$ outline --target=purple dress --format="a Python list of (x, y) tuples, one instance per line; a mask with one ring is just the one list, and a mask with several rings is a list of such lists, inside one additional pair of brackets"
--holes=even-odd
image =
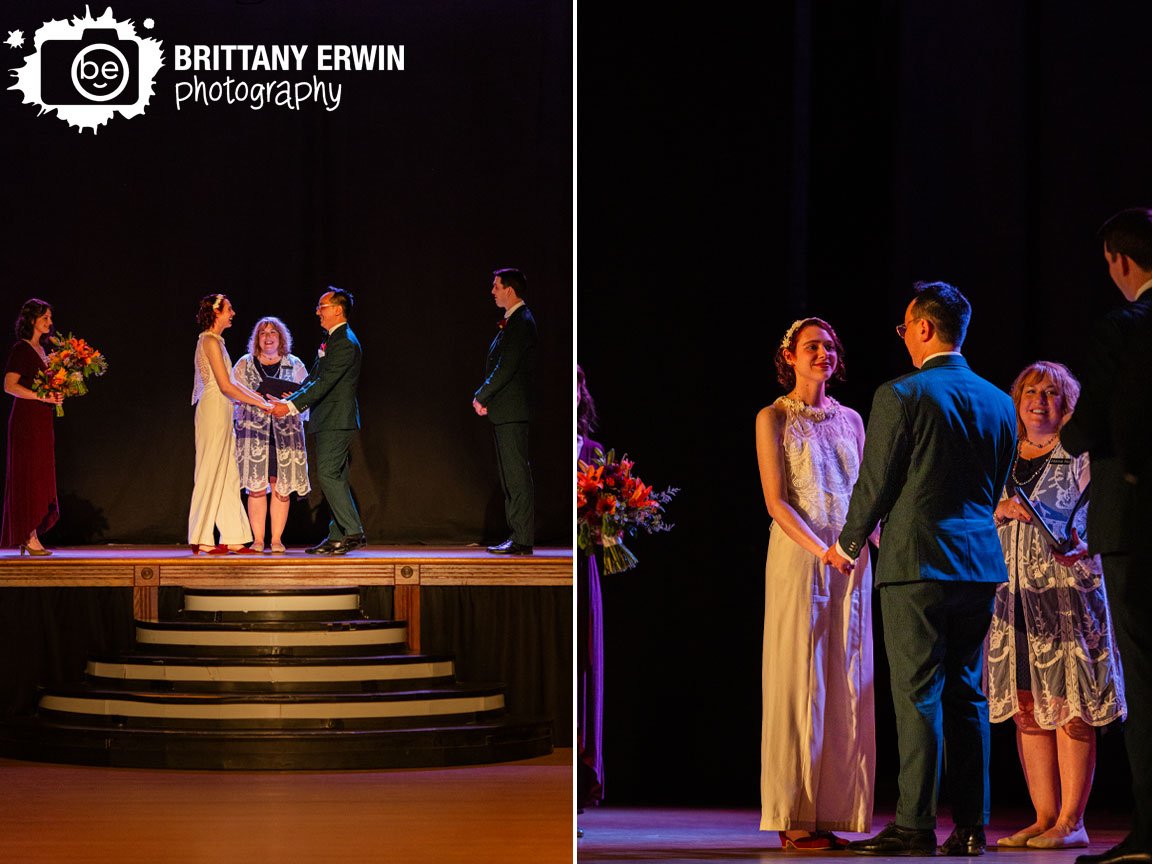
[[(597, 805), (603, 798), (603, 766), (602, 749), (604, 665), (603, 660), (603, 608), (597, 557), (577, 551), (577, 695), (578, 807)], [(578, 459), (587, 463), (592, 461), (594, 451), (604, 449), (598, 442), (585, 438), (581, 443)]]

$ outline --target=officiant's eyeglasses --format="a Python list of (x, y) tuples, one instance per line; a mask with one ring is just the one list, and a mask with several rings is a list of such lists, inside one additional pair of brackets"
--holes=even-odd
[(338, 304), (328, 303), (330, 304), (318, 304), (316, 307), (316, 311), (325, 308), (329, 308)]
[(899, 338), (904, 339), (908, 327), (913, 323), (919, 320), (923, 320), (919, 317), (911, 319), (909, 322), (896, 325), (895, 329)]

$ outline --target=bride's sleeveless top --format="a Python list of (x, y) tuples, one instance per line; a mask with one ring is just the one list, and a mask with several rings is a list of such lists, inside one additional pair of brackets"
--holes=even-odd
[(194, 383), (191, 404), (195, 405), (202, 397), (206, 391), (217, 395), (221, 395), (206, 353), (205, 344), (205, 339), (215, 339), (219, 341), (225, 367), (230, 370), (232, 365), (223, 338), (209, 331), (202, 331), (199, 337), (194, 356)]
[(787, 416), (783, 438), (789, 502), (814, 530), (821, 533), (828, 531), (838, 533), (845, 523), (850, 495), (860, 469), (860, 455), (852, 423), (838, 402), (829, 398), (829, 405), (822, 409), (813, 408), (798, 400), (782, 395), (774, 404), (783, 408)]

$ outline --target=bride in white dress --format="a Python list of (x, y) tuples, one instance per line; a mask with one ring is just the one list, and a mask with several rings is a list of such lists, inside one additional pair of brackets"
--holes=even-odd
[[(272, 406), (259, 395), (235, 380), (222, 333), (231, 325), (235, 312), (228, 298), (221, 294), (212, 294), (201, 299), (197, 320), (201, 327), (194, 358), (195, 370), (192, 404), (196, 405), (195, 422), (196, 457), (193, 494), (190, 506), (188, 540), (194, 553), (222, 554), (252, 552), (244, 545), (254, 539), (242, 500), (233, 419), (233, 402), (237, 401), (270, 411)], [(214, 528), (219, 529), (219, 546), (215, 543)]]
[(756, 422), (757, 453), (763, 492), (772, 523), (767, 557), (763, 666), (763, 704), (760, 830), (778, 830), (782, 847), (806, 851), (837, 850), (847, 844), (831, 831), (865, 832), (871, 829), (875, 753), (870, 564), (866, 548), (849, 578), (821, 562), (843, 526), (852, 489), (857, 478), (864, 442), (864, 426), (859, 415), (826, 395), (828, 380), (843, 380), (842, 345), (829, 324), (815, 317), (795, 321), (776, 350), (779, 382), (790, 392), (759, 412)]

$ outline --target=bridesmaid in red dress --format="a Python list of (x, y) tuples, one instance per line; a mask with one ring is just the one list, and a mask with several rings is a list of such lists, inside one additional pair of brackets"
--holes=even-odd
[(19, 547), (22, 555), (45, 556), (52, 553), (41, 544), (39, 535), (50, 529), (59, 519), (54, 460), (54, 407), (62, 398), (39, 396), (31, 389), (36, 373), (46, 367), (46, 350), (42, 344), (53, 331), (51, 305), (34, 297), (24, 303), (15, 327), (17, 339), (8, 357), (4, 377), (4, 391), (14, 397), (8, 428), (8, 443), (0, 547), (9, 548)]

